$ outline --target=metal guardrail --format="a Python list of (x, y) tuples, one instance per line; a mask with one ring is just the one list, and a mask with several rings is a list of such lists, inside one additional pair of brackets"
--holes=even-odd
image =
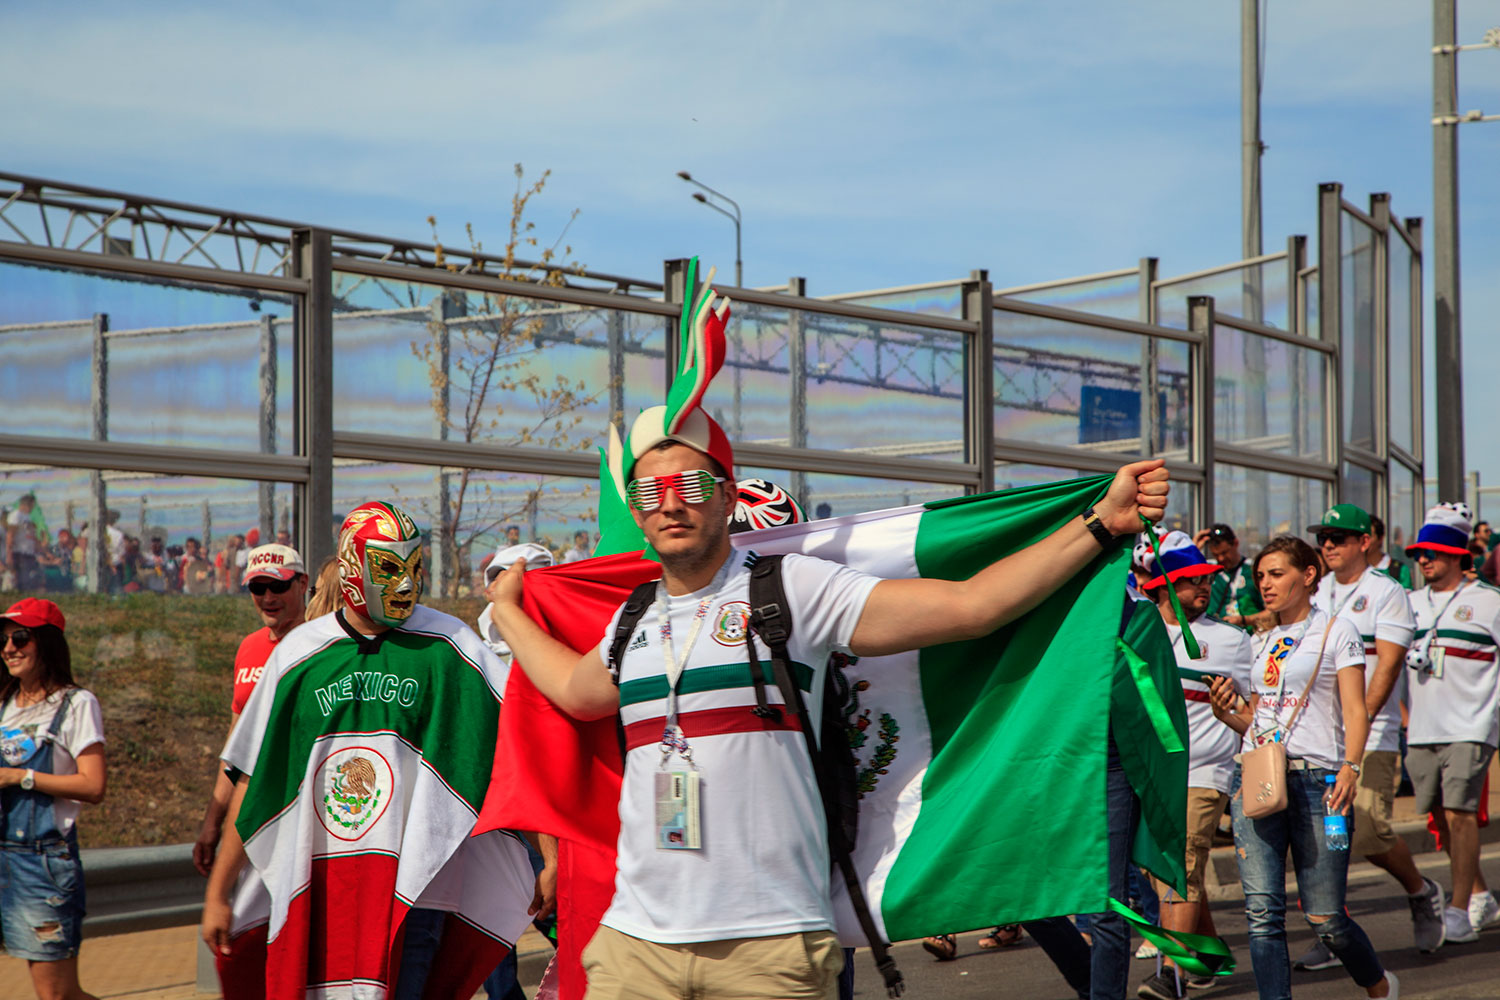
[(87, 914), (83, 925), (86, 938), (136, 932), (197, 923), (201, 917), (206, 881), (192, 865), (192, 844), (162, 846), (83, 849), (81, 855), (85, 882)]

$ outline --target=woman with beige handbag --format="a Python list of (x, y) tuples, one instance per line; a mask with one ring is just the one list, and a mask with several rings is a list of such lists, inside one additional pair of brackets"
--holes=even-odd
[[(1313, 929), (1370, 997), (1398, 998), (1400, 987), (1394, 975), (1385, 970), (1365, 933), (1344, 910), (1349, 844), (1329, 845), (1324, 834), (1324, 815), (1349, 811), (1368, 728), (1364, 696), (1364, 646), (1358, 631), (1347, 621), (1312, 608), (1311, 601), (1320, 573), (1317, 552), (1303, 540), (1285, 535), (1270, 542), (1255, 559), (1254, 576), (1267, 609), (1276, 614), (1276, 626), (1259, 638), (1249, 677), (1217, 680), (1210, 689), (1215, 715), (1245, 737), (1232, 787), (1230, 807), (1248, 920), (1251, 960), (1260, 1000), (1291, 1000), (1290, 969), (1285, 930), (1287, 853), (1290, 849), (1304, 914)], [(1236, 687), (1249, 693), (1248, 702), (1237, 693)]]

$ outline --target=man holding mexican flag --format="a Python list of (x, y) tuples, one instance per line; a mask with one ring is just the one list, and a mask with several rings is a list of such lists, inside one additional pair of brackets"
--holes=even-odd
[[(588, 563), (529, 574), (514, 566), (491, 583), (492, 619), (539, 693), (575, 720), (619, 719), (627, 759), (620, 793), (617, 871), (612, 899), (583, 957), (590, 997), (821, 997), (830, 995), (842, 964), (823, 804), (796, 716), (745, 660), (751, 572), (759, 557), (732, 547), (727, 524), (734, 505), (732, 449), (722, 430), (697, 404), (722, 361), (725, 308), (715, 311), (708, 291), (684, 313), (680, 371), (665, 406), (644, 411), (624, 444), (613, 434), (606, 469), (650, 555), (661, 564), (632, 582), (661, 578), (618, 663), (607, 665), (620, 610), (583, 654), (556, 638), (521, 606), (526, 591)], [(805, 525), (754, 533), (758, 552), (787, 551), (780, 572), (792, 625), (787, 647), (812, 719), (818, 718), (829, 655), (841, 651), (886, 666), (881, 683), (921, 690), (912, 701), (925, 716), (926, 771), (904, 776), (888, 822), (860, 840), (858, 854), (884, 858), (884, 870), (861, 871), (886, 936), (953, 929), (924, 922), (996, 919), (985, 908), (923, 914), (917, 888), (932, 871), (993, 871), (994, 859), (960, 855), (967, 845), (941, 841), (963, 812), (1000, 806), (935, 773), (1006, 727), (1035, 736), (1016, 745), (1079, 762), (1078, 787), (1034, 788), (1029, 808), (1069, 810), (1072, 822), (1099, 829), (1051, 856), (1052, 871), (1038, 870), (1033, 898), (1008, 902), (1028, 917), (1106, 908), (1106, 893), (1123, 899), (1127, 860), (1106, 841), (1128, 844), (1139, 810), (1125, 781), (1109, 780), (1112, 827), (1118, 786), (1124, 837), (1104, 836), (1105, 788), (1094, 781), (1108, 742), (1113, 770), (1137, 756), (1106, 734), (1136, 717), (1119, 704), (1116, 662), (1127, 555), (1115, 540), (1161, 518), (1167, 503), (1168, 475), (1160, 459), (1124, 465), (1113, 478), (1044, 488), (1028, 506), (982, 497), (874, 515), (873, 530), (856, 517), (821, 542)], [(1082, 730), (1056, 716), (1057, 680), (1037, 684), (1039, 672), (1076, 670), (1075, 691), (1099, 695)], [(1095, 924), (1095, 997), (1109, 995), (1127, 935)], [(1135, 673), (1142, 713), (1165, 744), (1174, 725), (1143, 665)], [(965, 667), (986, 680), (968, 705), (943, 707), (930, 685), (961, 681)], [(871, 778), (895, 778), (899, 724), (883, 712), (879, 728), (889, 751)], [(930, 646), (947, 658), (900, 672), (889, 667)], [(1041, 763), (995, 757), (982, 763), (994, 774)], [(1050, 746), (1054, 731), (1084, 733), (1086, 745)], [(997, 518), (1004, 518), (1007, 543), (985, 551)], [(605, 543), (619, 515), (605, 500)], [(877, 843), (888, 831), (903, 844)]]

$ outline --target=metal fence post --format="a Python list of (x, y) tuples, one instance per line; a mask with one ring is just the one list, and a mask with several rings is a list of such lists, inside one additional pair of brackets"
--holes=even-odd
[[(683, 258), (664, 261), (663, 293), (665, 302), (681, 305), (688, 302), (694, 290), (686, 287), (686, 278), (689, 261)], [(665, 388), (669, 388), (677, 370), (679, 349), (678, 338), (679, 318), (670, 316), (666, 321), (666, 333), (664, 354), (665, 368)]]
[[(806, 359), (806, 329), (802, 311), (794, 308), (788, 310), (788, 338), (790, 393), (790, 446), (799, 449), (807, 447), (807, 382)], [(791, 473), (791, 494), (801, 504), (807, 494), (807, 477), (805, 472), (798, 470)], [(788, 278), (787, 290), (789, 295), (801, 299), (807, 296), (807, 282), (805, 277)]]
[[(276, 450), (277, 339), (272, 315), (263, 315), (260, 319), (260, 335), (259, 340), (260, 356), (259, 379), (260, 395), (259, 418), (259, 446), (262, 454), (273, 454)], [(263, 481), (258, 484), (258, 515), (262, 544), (272, 541), (275, 536), (275, 517), (274, 506), (275, 484)]]
[(1214, 520), (1215, 502), (1215, 459), (1214, 382), (1215, 374), (1214, 351), (1214, 299), (1210, 296), (1189, 296), (1188, 301), (1188, 328), (1204, 339), (1193, 347), (1193, 384), (1192, 417), (1193, 458), (1204, 468), (1204, 479), (1200, 495), (1199, 525), (1208, 525)]
[(308, 293), (302, 297), (299, 310), (300, 324), (296, 355), (298, 360), (296, 405), (298, 451), (309, 459), (309, 481), (296, 492), (302, 502), (298, 522), (305, 565), (316, 566), (334, 552), (337, 522), (333, 494), (333, 405), (334, 383), (332, 264), (331, 234), (324, 229), (293, 229), (290, 260), (297, 276), (309, 281)]
[(607, 337), (609, 388), (609, 424), (613, 426), (624, 424), (625, 398), (625, 314), (619, 310), (611, 310), (607, 315)]
[[(1412, 344), (1411, 371), (1412, 383), (1411, 390), (1415, 419), (1413, 438), (1414, 457), (1419, 459), (1418, 478), (1419, 485), (1425, 480), (1426, 455), (1425, 450), (1425, 424), (1424, 281), (1423, 217), (1409, 217), (1404, 220), (1404, 226), (1415, 247), (1412, 252), (1410, 284)], [(1419, 516), (1426, 509), (1425, 490), (1417, 499)]]
[(1337, 471), (1331, 501), (1336, 504), (1341, 498), (1344, 462), (1343, 395), (1342, 360), (1343, 356), (1342, 273), (1342, 183), (1332, 182), (1319, 185), (1318, 238), (1319, 279), (1318, 286), (1320, 339), (1333, 344), (1338, 352), (1331, 356), (1327, 372), (1327, 412), (1328, 454), (1332, 457)]
[[(436, 297), (430, 305), (429, 331), (435, 342), (433, 401), (437, 436), (440, 441), (450, 440), (451, 410), (451, 329), (446, 320), (466, 314), (467, 300), (462, 293), (449, 290)], [(430, 551), (432, 555), (431, 577), (438, 592), (446, 597), (455, 597), (458, 580), (455, 541), (458, 537), (452, 505), (450, 474), (440, 465), (435, 476), (435, 511), (431, 524)]]
[[(89, 475), (92, 512), (89, 516), (90, 540), (86, 556), (86, 569), (90, 591), (97, 594), (109, 591), (104, 578), (106, 573), (112, 572), (112, 557), (108, 541), (108, 511), (105, 480), (101, 471), (93, 470)], [(91, 374), (91, 439), (100, 442), (108, 440), (108, 352), (106, 335), (109, 323), (107, 314), (98, 313), (93, 315)]]
[(1306, 336), (1307, 332), (1304, 327), (1299, 274), (1307, 267), (1307, 237), (1300, 235), (1293, 235), (1287, 239), (1287, 277), (1288, 313), (1287, 330)]
[[(1161, 421), (1158, 378), (1159, 358), (1159, 346), (1155, 337), (1146, 337), (1143, 342), (1140, 387), (1140, 454), (1149, 458), (1162, 446)], [(1138, 295), (1138, 314), (1141, 322), (1154, 325), (1156, 312), (1153, 287), (1157, 278), (1158, 258), (1142, 257), (1139, 262), (1140, 271)]]
[(1457, 104), (1458, 53), (1453, 50), (1456, 37), (1456, 0), (1433, 0), (1433, 165), (1435, 325), (1434, 361), (1438, 373), (1452, 373), (1435, 399), (1438, 496), (1452, 498), (1462, 493), (1465, 473), (1461, 371), (1462, 367), (1461, 338), (1459, 171)]
[(966, 426), (965, 441), (966, 460), (976, 465), (978, 470), (977, 492), (984, 493), (993, 491), (995, 482), (994, 383), (994, 303), (993, 288), (986, 269), (974, 269), (961, 287), (963, 318), (976, 326), (969, 336), (965, 353)]

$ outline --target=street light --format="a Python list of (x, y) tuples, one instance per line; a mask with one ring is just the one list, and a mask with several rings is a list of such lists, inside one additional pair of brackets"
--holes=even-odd
[(694, 179), (687, 170), (680, 170), (676, 175), (683, 180), (728, 203), (733, 208), (733, 213), (710, 201), (702, 192), (694, 192), (692, 196), (694, 200), (711, 208), (730, 219), (735, 226), (736, 242), (736, 287), (743, 287), (743, 281), (741, 251), (741, 217), (739, 205), (732, 199), (718, 191)]

